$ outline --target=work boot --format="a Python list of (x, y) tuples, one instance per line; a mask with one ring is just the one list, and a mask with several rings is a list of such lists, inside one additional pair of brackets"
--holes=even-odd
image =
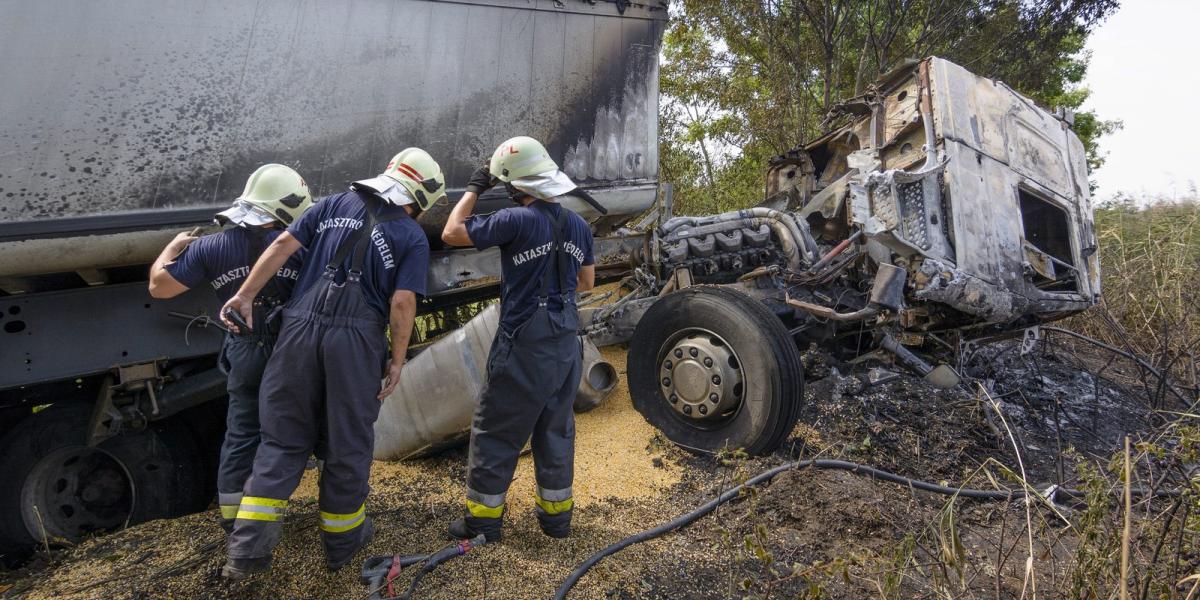
[(352, 560), (356, 554), (372, 540), (375, 533), (375, 527), (372, 520), (368, 515), (362, 525), (361, 541), (357, 546), (343, 555), (336, 557), (327, 557), (327, 566), (330, 571), (338, 571)]
[(240, 581), (254, 574), (266, 572), (270, 570), (271, 562), (271, 555), (266, 557), (246, 558), (241, 558), (229, 557), (221, 572), (222, 576), (231, 581)]
[(553, 538), (567, 538), (570, 534), (571, 524), (573, 508), (557, 514), (551, 515), (538, 508), (536, 514), (540, 526), (544, 534)]
[(453, 539), (471, 539), (482, 533), (488, 543), (498, 542), (502, 537), (502, 524), (503, 516), (496, 518), (486, 518), (467, 515), (454, 521), (449, 525), (448, 532)]

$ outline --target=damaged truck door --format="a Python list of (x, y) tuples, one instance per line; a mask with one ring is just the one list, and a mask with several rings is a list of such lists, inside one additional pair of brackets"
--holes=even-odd
[(948, 365), (934, 366), (918, 356), (923, 348), (951, 348), (973, 337), (1021, 329), (1082, 311), (1099, 300), (1099, 274), (1083, 145), (1069, 127), (1070, 116), (1048, 112), (1002, 83), (979, 77), (946, 60), (931, 58), (906, 64), (885, 75), (862, 95), (837, 105), (829, 116), (830, 132), (773, 160), (767, 175), (767, 196), (758, 207), (718, 215), (667, 219), (651, 232), (627, 285), (635, 290), (615, 304), (586, 312), (587, 331), (598, 344), (629, 342), (629, 383), (636, 408), (675, 443), (698, 452), (741, 447), (753, 453), (770, 451), (790, 435), (804, 398), (800, 351), (815, 343), (848, 359), (876, 352), (912, 369), (936, 385), (955, 386), (957, 377)]

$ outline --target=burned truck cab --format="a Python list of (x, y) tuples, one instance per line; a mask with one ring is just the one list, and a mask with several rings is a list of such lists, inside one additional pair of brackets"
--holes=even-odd
[(1045, 111), (1003, 83), (980, 77), (947, 60), (931, 58), (900, 68), (880, 80), (867, 93), (836, 106), (829, 119), (850, 121), (822, 138), (775, 160), (768, 178), (768, 205), (793, 211), (807, 222), (818, 244), (836, 245), (854, 229), (861, 230), (866, 253), (878, 262), (898, 265), (908, 271), (908, 306), (899, 315), (906, 328), (927, 329), (974, 325), (1013, 325), (1053, 319), (1088, 308), (1099, 299), (1099, 271), (1084, 148), (1070, 128), (1071, 115)]
[(665, 216), (651, 233), (630, 286), (635, 290), (616, 305), (589, 313), (589, 334), (602, 341), (629, 341), (629, 382), (635, 406), (677, 444), (704, 452), (741, 446), (752, 453), (772, 450), (790, 434), (803, 396), (804, 373), (797, 353), (814, 343), (844, 358), (883, 357), (945, 388), (959, 383), (954, 368), (925, 351), (958, 347), (974, 338), (1017, 331), (1087, 309), (1099, 300), (1099, 271), (1084, 148), (1070, 128), (1071, 114), (1048, 112), (1001, 82), (980, 77), (937, 57), (905, 63), (869, 87), (864, 94), (836, 105), (825, 120), (829, 133), (770, 161), (764, 199), (758, 206), (711, 216)]

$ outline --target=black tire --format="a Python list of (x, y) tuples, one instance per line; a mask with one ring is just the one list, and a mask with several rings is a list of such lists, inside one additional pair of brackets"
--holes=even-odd
[[(639, 322), (629, 346), (627, 368), (633, 405), (642, 415), (677, 445), (696, 453), (712, 453), (725, 449), (741, 448), (751, 455), (767, 454), (777, 448), (792, 431), (803, 403), (803, 369), (798, 349), (781, 321), (760, 302), (742, 293), (722, 287), (695, 286), (666, 296), (653, 304)], [(732, 349), (743, 385), (736, 407), (710, 417), (705, 421), (685, 417), (669, 402), (660, 377), (675, 343), (683, 343), (695, 330), (701, 330)]]
[(23, 420), (0, 440), (0, 514), (0, 559), (9, 564), (21, 560), (42, 543), (41, 531), (44, 527), (52, 546), (58, 541), (77, 541), (93, 532), (102, 532), (153, 519), (179, 516), (208, 506), (211, 474), (196, 435), (188, 425), (175, 419), (154, 424), (145, 431), (116, 436), (89, 450), (84, 443), (91, 408), (82, 404), (54, 405)]

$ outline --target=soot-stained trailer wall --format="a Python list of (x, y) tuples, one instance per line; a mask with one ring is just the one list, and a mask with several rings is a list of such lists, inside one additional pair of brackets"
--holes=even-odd
[[(409, 145), (425, 147), (443, 164), (453, 199), (471, 172), (499, 142), (518, 133), (540, 138), (572, 177), (619, 202), (647, 203), (657, 178), (657, 59), (666, 10), (658, 0), (637, 3), (573, 0), (350, 0), (337, 2), (133, 0), (106, 2), (0, 0), (0, 202), (0, 244), (30, 239), (200, 222), (240, 193), (246, 177), (260, 164), (278, 161), (300, 170), (318, 196), (341, 190), (351, 181), (379, 172), (392, 154)], [(104, 257), (105, 263), (146, 261), (146, 242), (136, 252)], [(0, 264), (0, 276), (37, 272), (24, 260), (22, 266)]]

